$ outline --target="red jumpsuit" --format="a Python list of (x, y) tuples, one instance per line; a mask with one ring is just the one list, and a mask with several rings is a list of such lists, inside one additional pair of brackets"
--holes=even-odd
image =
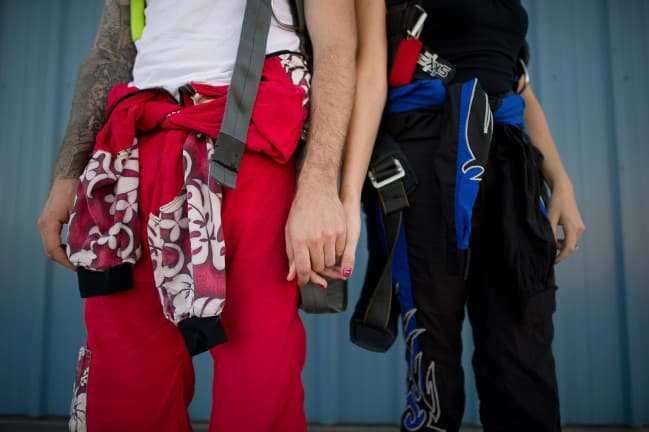
[[(295, 157), (280, 162), (262, 148), (259, 152), (247, 150), (243, 157), (235, 190), (224, 189), (221, 216), (226, 249), (227, 295), (221, 319), (228, 341), (211, 349), (214, 362), (213, 400), (209, 431), (227, 432), (264, 431), (306, 431), (301, 374), (305, 359), (305, 332), (297, 311), (298, 291), (295, 282), (286, 281), (288, 266), (285, 250), (284, 228), (294, 193), (296, 176)], [(194, 392), (194, 374), (191, 360), (182, 337), (175, 325), (165, 318), (153, 276), (146, 229), (140, 231), (142, 255), (133, 268), (133, 289), (109, 295), (88, 298), (85, 303), (87, 343), (79, 363), (70, 429), (79, 430), (84, 416), (89, 431), (134, 431), (179, 432), (191, 430), (187, 409)], [(154, 133), (139, 136), (139, 218), (141, 227), (146, 227), (149, 213), (155, 210), (152, 198), (157, 182), (161, 182), (160, 165), (165, 153), (159, 151), (159, 136)], [(278, 57), (269, 57), (264, 70), (265, 79), (304, 93), (300, 85), (290, 80)], [(304, 112), (304, 107), (283, 107), (281, 100), (260, 107), (259, 96), (253, 119), (282, 113)], [(287, 139), (294, 141), (293, 133), (286, 135), (278, 133), (272, 146), (294, 149), (296, 142), (278, 142)]]

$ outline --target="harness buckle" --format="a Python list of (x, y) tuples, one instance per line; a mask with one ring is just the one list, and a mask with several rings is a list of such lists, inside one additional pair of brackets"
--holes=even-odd
[(424, 9), (419, 4), (415, 4), (416, 11), (419, 15), (415, 23), (412, 28), (406, 30), (406, 34), (408, 39), (419, 39), (424, 27), (424, 23), (428, 15)]
[(368, 172), (368, 178), (375, 189), (380, 189), (395, 182), (405, 177), (406, 172), (398, 158), (392, 157), (371, 168)]

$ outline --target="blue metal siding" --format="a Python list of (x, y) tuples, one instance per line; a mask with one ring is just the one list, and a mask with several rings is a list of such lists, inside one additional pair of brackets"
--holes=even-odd
[[(646, 0), (526, 0), (530, 20), (531, 68), (533, 83), (573, 183), (588, 230), (576, 255), (558, 267), (558, 303), (555, 345), (564, 423), (649, 424), (649, 312), (649, 171), (645, 166), (649, 157), (649, 4)], [(50, 173), (67, 120), (77, 70), (92, 40), (102, 3), (78, 0), (34, 1), (3, 0), (0, 4), (0, 201), (4, 205), (0, 226), (0, 330), (4, 341), (0, 363), (0, 414), (66, 415), (77, 353), (84, 337), (81, 302), (77, 293), (74, 275), (48, 262), (42, 252), (35, 222), (48, 193)], [(347, 342), (349, 311), (339, 316), (305, 316), (309, 353), (304, 375), (307, 416), (313, 422), (397, 423), (404, 402), (405, 368), (402, 342), (385, 355), (366, 352)], [(210, 406), (211, 359), (205, 355), (196, 358), (196, 395), (190, 411), (194, 419), (208, 419)], [(478, 403), (470, 370), (471, 349), (470, 329), (465, 325), (464, 333), (467, 391), (466, 422), (478, 423)], [(357, 298), (366, 257), (360, 244), (357, 268), (352, 278), (350, 299)]]

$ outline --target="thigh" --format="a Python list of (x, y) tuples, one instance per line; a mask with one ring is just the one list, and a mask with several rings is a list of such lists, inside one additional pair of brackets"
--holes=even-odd
[(86, 327), (88, 336), (84, 365), (84, 371), (80, 371), (80, 379), (85, 375), (86, 394), (80, 398), (76, 393), (73, 409), (80, 410), (83, 404), (89, 430), (96, 431), (124, 430), (127, 425), (143, 431), (191, 431), (187, 409), (193, 395), (194, 383), (193, 366), (182, 337), (175, 326), (164, 317), (150, 271), (150, 265), (138, 263), (135, 270), (134, 287), (128, 291), (107, 296), (87, 299), (84, 307)]
[[(512, 159), (507, 159), (511, 153), (505, 148), (517, 143), (509, 143), (502, 127), (495, 130), (494, 146), (479, 197), (479, 225), (472, 236), (473, 252), (469, 282), (468, 310), (473, 330), (475, 346), (473, 361), (477, 387), (481, 402), (481, 417), (486, 431), (499, 430), (553, 431), (559, 429), (559, 407), (555, 365), (552, 351), (553, 329), (553, 313), (555, 309), (555, 292), (553, 284), (536, 284), (541, 288), (529, 299), (520, 294), (529, 292), (519, 284), (534, 279), (525, 263), (539, 261), (529, 251), (540, 245), (539, 255), (546, 254), (544, 246), (525, 225), (529, 220), (525, 215), (526, 203), (519, 198), (533, 193), (530, 206), (538, 206), (538, 195), (535, 191), (536, 182), (519, 173), (524, 169)], [(534, 187), (528, 191), (526, 182)], [(527, 176), (536, 175), (531, 169)], [(514, 242), (521, 246), (513, 249)]]
[(407, 270), (403, 276), (397, 275), (400, 302), (404, 319), (404, 334), (406, 341), (406, 357), (408, 364), (408, 391), (406, 408), (402, 417), (402, 430), (459, 430), (464, 408), (464, 383), (461, 362), (462, 343), (461, 334), (465, 302), (465, 284), (455, 265), (455, 244), (450, 236), (454, 235), (448, 211), (453, 199), (445, 185), (449, 183), (448, 175), (454, 175), (455, 170), (445, 170), (446, 162), (440, 159), (439, 148), (439, 127), (436, 115), (407, 114), (410, 118), (403, 119), (404, 133), (394, 133), (417, 177), (417, 186), (409, 196), (410, 206), (404, 213), (405, 247), (396, 252), (407, 257), (397, 256), (395, 262), (405, 263)]
[(303, 394), (301, 374), (305, 359), (305, 333), (297, 311), (298, 301), (298, 290), (295, 282), (287, 281), (288, 265), (285, 249), (284, 228), (294, 193), (295, 181), (295, 166), (293, 162), (281, 165), (262, 155), (247, 152), (243, 158), (236, 189), (224, 191), (223, 222), (226, 252), (227, 298), (222, 318), (228, 341), (211, 350), (215, 363), (213, 391), (213, 405), (210, 428), (217, 431), (306, 431), (306, 422), (303, 410)]

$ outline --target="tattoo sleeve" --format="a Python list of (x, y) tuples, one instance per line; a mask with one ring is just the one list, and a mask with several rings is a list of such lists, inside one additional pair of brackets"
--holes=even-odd
[(76, 178), (82, 173), (94, 145), (96, 135), (105, 121), (105, 106), (110, 89), (117, 83), (130, 81), (136, 51), (130, 35), (130, 8), (128, 0), (105, 0), (96, 38), (80, 69), (73, 97), (71, 116), (53, 172), (53, 179)]

